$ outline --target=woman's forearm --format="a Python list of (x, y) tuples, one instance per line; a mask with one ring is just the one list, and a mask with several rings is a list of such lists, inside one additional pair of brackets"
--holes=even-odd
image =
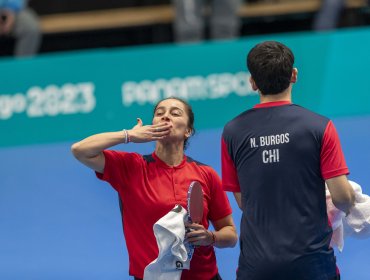
[(212, 232), (214, 236), (215, 241), (213, 245), (216, 247), (220, 248), (233, 247), (236, 245), (238, 239), (236, 230), (234, 226), (226, 226), (217, 231)]
[(72, 145), (71, 151), (77, 159), (87, 158), (91, 158), (95, 157), (99, 154), (106, 149), (119, 144), (126, 142), (125, 133), (122, 131), (118, 131), (116, 132), (109, 132), (97, 134), (88, 137)]

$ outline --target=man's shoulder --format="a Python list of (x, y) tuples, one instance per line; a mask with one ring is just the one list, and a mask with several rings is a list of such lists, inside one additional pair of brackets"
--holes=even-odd
[(331, 120), (327, 117), (319, 113), (313, 111), (309, 109), (296, 104), (293, 104), (293, 106), (291, 106), (292, 109), (297, 111), (303, 116), (312, 118), (316, 119), (320, 119), (324, 121), (328, 121)]
[(249, 110), (244, 111), (226, 123), (224, 127), (224, 131), (228, 131), (233, 130), (239, 127), (241, 123), (245, 122), (249, 115), (253, 112), (253, 108), (251, 109), (247, 109)]

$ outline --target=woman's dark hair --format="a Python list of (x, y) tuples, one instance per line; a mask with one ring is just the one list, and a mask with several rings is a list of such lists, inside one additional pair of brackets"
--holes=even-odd
[(247, 66), (254, 81), (255, 81), (256, 85), (263, 95), (272, 95), (280, 93), (289, 87), (293, 71), (294, 57), (293, 53), (287, 46), (275, 41), (266, 41), (255, 46), (249, 53), (247, 57)]
[(184, 148), (185, 151), (189, 144), (188, 139), (195, 134), (194, 121), (194, 114), (191, 106), (189, 103), (182, 99), (177, 97), (167, 97), (169, 98), (165, 98), (157, 102), (157, 103), (154, 108), (154, 115), (155, 113), (157, 108), (160, 103), (165, 100), (172, 99), (179, 101), (184, 104), (188, 118), (188, 126), (191, 130), (191, 134), (190, 137), (185, 139), (183, 148)]

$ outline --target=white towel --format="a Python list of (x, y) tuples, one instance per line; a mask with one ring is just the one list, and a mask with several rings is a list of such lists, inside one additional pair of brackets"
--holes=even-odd
[(343, 218), (345, 217), (345, 213), (335, 207), (332, 201), (330, 193), (327, 187), (326, 188), (326, 196), (327, 212), (328, 218), (331, 224), (333, 232), (330, 245), (333, 247), (336, 246), (341, 252), (343, 249), (344, 243)]
[(357, 238), (370, 238), (370, 197), (367, 195), (362, 193), (362, 189), (360, 185), (352, 181), (349, 181), (354, 190), (355, 194), (355, 204), (350, 210), (349, 214), (345, 217), (345, 213), (340, 210), (336, 208), (332, 202), (330, 194), (327, 188), (326, 193), (327, 209), (328, 217), (331, 222), (333, 230), (333, 234), (331, 242), (331, 246), (337, 246), (340, 252), (342, 251), (344, 246), (344, 238), (351, 236)]
[(187, 212), (181, 205), (176, 205), (170, 212), (156, 222), (153, 227), (159, 251), (158, 259), (156, 259), (147, 266), (144, 271), (144, 280), (177, 280), (181, 278), (182, 269), (189, 269), (190, 265), (190, 261), (193, 251), (188, 251), (189, 247), (184, 245), (185, 231), (184, 221), (187, 219)]

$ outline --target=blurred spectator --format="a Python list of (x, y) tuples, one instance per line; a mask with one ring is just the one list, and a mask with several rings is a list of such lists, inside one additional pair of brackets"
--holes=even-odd
[[(174, 24), (175, 40), (178, 42), (192, 42), (202, 40), (204, 37), (205, 21), (204, 12), (204, 6), (206, 1), (200, 0), (173, 0), (176, 16)], [(241, 0), (212, 0), (211, 3), (210, 26), (210, 35), (212, 39), (228, 39), (237, 37), (239, 34), (240, 23), (237, 13), (241, 3)]]
[(340, 16), (345, 4), (345, 0), (322, 0), (322, 4), (321, 7), (314, 20), (313, 27), (314, 30), (328, 30), (336, 28), (339, 22)]
[(28, 56), (36, 54), (39, 48), (41, 40), (41, 33), (38, 18), (34, 11), (27, 7), (27, 1), (23, 0), (0, 0), (0, 36), (13, 36), (16, 40), (14, 54), (17, 56)]

